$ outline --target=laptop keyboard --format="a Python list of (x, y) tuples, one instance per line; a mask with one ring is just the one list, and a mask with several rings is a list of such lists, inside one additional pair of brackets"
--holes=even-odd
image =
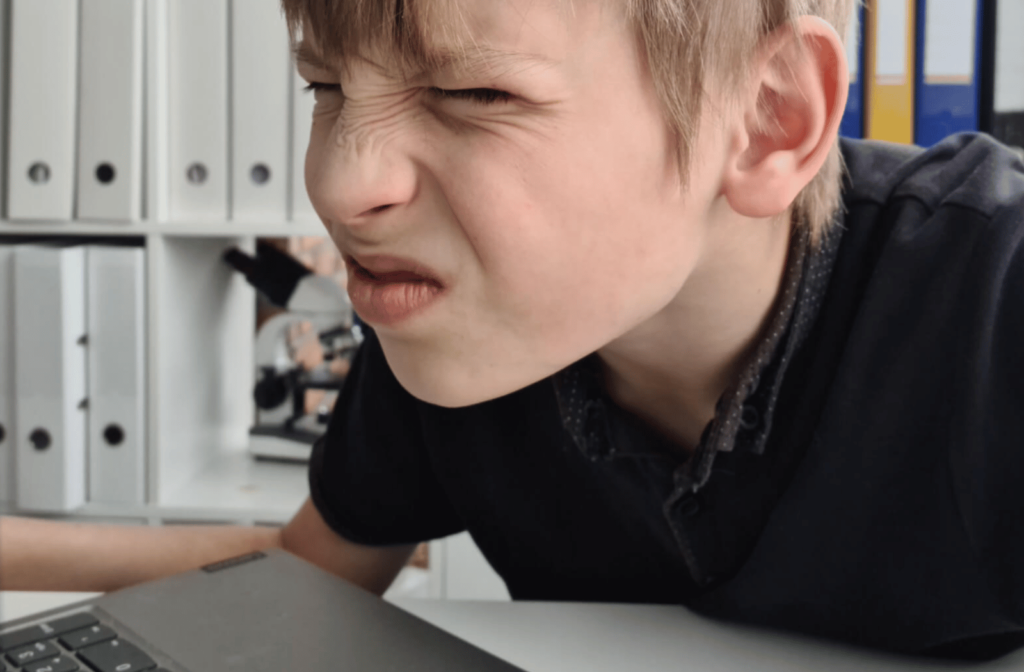
[(102, 623), (91, 613), (82, 612), (0, 635), (0, 652), (3, 660), (0, 664), (2, 672), (122, 672), (167, 672), (157, 668), (156, 662), (138, 647), (122, 637), (110, 626)]

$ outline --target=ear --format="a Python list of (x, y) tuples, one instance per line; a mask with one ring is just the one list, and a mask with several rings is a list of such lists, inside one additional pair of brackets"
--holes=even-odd
[(723, 182), (723, 193), (733, 209), (740, 214), (756, 218), (773, 217), (787, 211), (800, 192), (818, 172), (834, 144), (848, 95), (849, 75), (845, 52), (840, 38), (833, 27), (820, 18), (806, 16), (781, 28), (767, 38), (759, 49), (754, 71), (740, 97), (741, 118), (736, 123)]

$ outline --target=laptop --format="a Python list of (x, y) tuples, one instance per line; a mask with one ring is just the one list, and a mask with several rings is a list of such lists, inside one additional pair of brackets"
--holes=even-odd
[(288, 672), (327, 670), (457, 672), (518, 672), (523, 671), (285, 551), (275, 549), (244, 555), (190, 571), (0, 625), (0, 672), (72, 672), (76, 670), (103, 672)]

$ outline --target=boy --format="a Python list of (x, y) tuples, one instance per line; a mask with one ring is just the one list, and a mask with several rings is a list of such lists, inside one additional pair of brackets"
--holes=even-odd
[(1024, 547), (1016, 476), (1024, 465), (1022, 395), (1024, 171), (1014, 154), (981, 135), (953, 138), (929, 152), (874, 143), (842, 143), (850, 175), (841, 206), (837, 131), (849, 83), (841, 35), (851, 8), (847, 0), (542, 0), (421, 0), (404, 2), (284, 0), (293, 29), (303, 32), (298, 67), (318, 97), (305, 175), (313, 203), (349, 268), (349, 291), (357, 311), (373, 329), (355, 361), (328, 432), (310, 462), (311, 497), (284, 531), (81, 528), (52, 536), (46, 524), (5, 520), (3, 585), (106, 589), (264, 545), (278, 544), (380, 593), (419, 541), (468, 529), (516, 598), (680, 603), (709, 615), (913, 653), (991, 658), (1019, 645), (1024, 626)]

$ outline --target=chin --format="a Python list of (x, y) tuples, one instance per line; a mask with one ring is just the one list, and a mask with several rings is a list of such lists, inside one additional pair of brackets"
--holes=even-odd
[(511, 366), (508, 362), (498, 364), (464, 356), (432, 356), (416, 348), (407, 348), (397, 344), (391, 347), (382, 340), (382, 344), (388, 364), (398, 381), (406, 391), (421, 401), (446, 408), (459, 408), (481, 403), (515, 392), (551, 375), (554, 371), (533, 371), (532, 375), (524, 371), (524, 367)]
[(486, 393), (480, 390), (457, 389), (454, 385), (443, 385), (444, 381), (430, 380), (425, 380), (418, 377), (407, 377), (396, 375), (404, 388), (413, 396), (426, 403), (446, 408), (462, 408), (485, 402), (508, 393), (503, 390), (498, 393)]

